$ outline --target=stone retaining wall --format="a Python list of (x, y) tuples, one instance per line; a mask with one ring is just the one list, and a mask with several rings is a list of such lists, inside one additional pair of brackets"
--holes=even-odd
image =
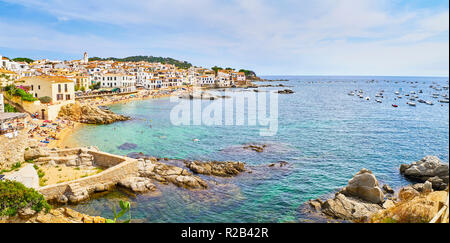
[(78, 186), (85, 189), (90, 194), (96, 191), (103, 191), (112, 186), (116, 185), (121, 180), (130, 176), (136, 175), (138, 172), (138, 161), (134, 159), (129, 158), (97, 151), (89, 150), (88, 153), (94, 156), (94, 163), (97, 165), (108, 168), (100, 173), (91, 176), (57, 184), (45, 186), (38, 189), (39, 192), (48, 200), (56, 199), (66, 193), (70, 185), (78, 184)]

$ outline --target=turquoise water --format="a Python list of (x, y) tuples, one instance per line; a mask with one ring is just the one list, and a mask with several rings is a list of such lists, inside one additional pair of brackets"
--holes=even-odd
[[(131, 199), (133, 219), (144, 222), (296, 222), (309, 217), (300, 210), (301, 205), (308, 200), (329, 194), (344, 186), (351, 177), (363, 167), (374, 172), (381, 184), (386, 183), (395, 188), (409, 183), (398, 172), (400, 164), (413, 162), (427, 155), (435, 155), (448, 164), (449, 154), (449, 106), (438, 102), (431, 97), (433, 93), (448, 94), (448, 90), (436, 91), (428, 87), (432, 85), (448, 86), (448, 78), (396, 77), (279, 77), (264, 78), (289, 78), (289, 82), (273, 82), (264, 84), (285, 84), (296, 93), (278, 95), (279, 110), (278, 131), (274, 137), (260, 137), (258, 126), (175, 126), (171, 124), (169, 113), (176, 103), (170, 102), (169, 98), (139, 101), (111, 106), (112, 111), (134, 117), (129, 121), (99, 126), (87, 126), (75, 132), (73, 139), (80, 144), (97, 146), (103, 151), (125, 155), (131, 152), (142, 152), (149, 155), (176, 159), (231, 160), (245, 161), (254, 173), (241, 175), (231, 179), (204, 177), (209, 183), (210, 189), (203, 191), (190, 191), (169, 185), (158, 185), (161, 194), (128, 195), (120, 190), (73, 207), (83, 212), (110, 217), (112, 204), (123, 197)], [(403, 94), (422, 89), (424, 94), (418, 94), (423, 100), (433, 100), (434, 106), (417, 103), (417, 107), (407, 106), (407, 99), (395, 100), (394, 92), (401, 88)], [(239, 146), (248, 143), (264, 143), (269, 145), (267, 152), (259, 153), (241, 150)], [(350, 90), (364, 90), (365, 96), (371, 96), (370, 102), (347, 94)], [(267, 164), (286, 160), (290, 165), (285, 168), (268, 168)], [(137, 144), (137, 148), (125, 151), (117, 148), (125, 142)], [(382, 104), (375, 102), (375, 94), (380, 90), (385, 90)], [(252, 90), (234, 89), (232, 96), (238, 96)], [(259, 88), (259, 90), (279, 90), (284, 88)], [(202, 101), (205, 106), (213, 101)], [(391, 104), (398, 104), (398, 109)]]

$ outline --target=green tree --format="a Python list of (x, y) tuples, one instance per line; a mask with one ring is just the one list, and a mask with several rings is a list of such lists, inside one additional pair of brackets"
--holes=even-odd
[(29, 58), (21, 57), (16, 58), (12, 59), (12, 61), (19, 62), (25, 62), (30, 63), (34, 62), (34, 60)]

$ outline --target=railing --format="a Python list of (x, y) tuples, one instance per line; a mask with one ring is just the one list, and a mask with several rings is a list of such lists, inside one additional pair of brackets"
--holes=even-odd
[(449, 217), (449, 190), (447, 187), (447, 198), (445, 203), (440, 202), (438, 208), (438, 212), (429, 223), (449, 223), (448, 219)]

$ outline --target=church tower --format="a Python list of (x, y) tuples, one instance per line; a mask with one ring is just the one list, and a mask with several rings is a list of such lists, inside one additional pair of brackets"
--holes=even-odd
[(86, 64), (88, 63), (88, 56), (87, 52), (85, 52), (83, 58), (83, 63)]

